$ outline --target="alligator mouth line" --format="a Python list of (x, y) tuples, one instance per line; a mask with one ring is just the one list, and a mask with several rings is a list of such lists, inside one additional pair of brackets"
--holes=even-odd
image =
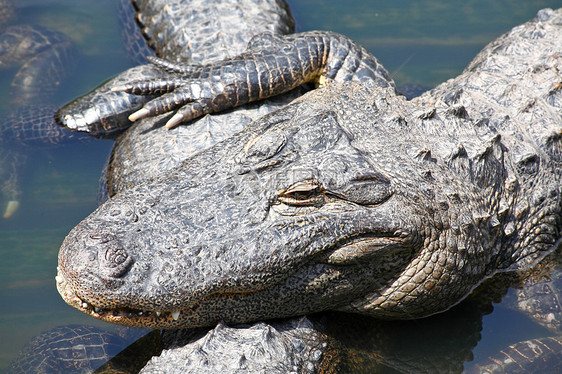
[(362, 257), (367, 257), (375, 253), (379, 249), (383, 247), (392, 246), (413, 247), (414, 245), (410, 232), (399, 230), (392, 232), (388, 231), (374, 232), (368, 232), (358, 233), (342, 237), (337, 240), (331, 245), (322, 250), (321, 253), (329, 258), (330, 262), (334, 263), (345, 262), (346, 255), (353, 255), (355, 260)]
[[(167, 329), (182, 328), (187, 326), (186, 320), (186, 316), (198, 315), (199, 303), (185, 308), (169, 311), (145, 310), (127, 307), (111, 309), (101, 308), (96, 306), (80, 297), (66, 280), (59, 267), (57, 267), (57, 274), (55, 277), (57, 289), (64, 301), (69, 305), (88, 315), (106, 322), (118, 324), (130, 327), (154, 329)], [(222, 292), (221, 295), (235, 295), (248, 294), (249, 292)], [(188, 327), (200, 327), (206, 324), (198, 325), (195, 323), (190, 322)]]
[(93, 317), (105, 321), (131, 327), (152, 328), (176, 328), (180, 327), (184, 324), (181, 320), (180, 316), (184, 313), (188, 312), (193, 313), (197, 308), (196, 306), (185, 309), (179, 309), (175, 311), (161, 311), (143, 310), (131, 308), (105, 309), (99, 308), (79, 297), (63, 276), (59, 267), (57, 267), (57, 274), (55, 278), (58, 292), (66, 303), (80, 311)]

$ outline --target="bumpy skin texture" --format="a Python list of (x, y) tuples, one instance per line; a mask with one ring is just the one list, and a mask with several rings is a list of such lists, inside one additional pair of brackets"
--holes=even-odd
[(160, 356), (154, 358), (140, 371), (144, 374), (155, 373), (209, 373), (232, 372), (236, 371), (258, 373), (315, 373), (322, 362), (323, 356), (327, 351), (327, 337), (316, 329), (311, 321), (304, 317), (288, 321), (268, 323), (259, 323), (249, 326), (229, 327), (221, 323), (203, 337), (187, 344), (180, 349), (165, 350)]
[[(294, 24), (285, 1), (276, 0), (262, 2), (255, 0), (246, 0), (234, 3), (229, 0), (214, 2), (201, 0), (191, 1), (187, 4), (181, 0), (133, 0), (133, 4), (137, 10), (137, 19), (157, 56), (166, 60), (193, 64), (208, 63), (239, 54), (245, 49), (249, 40), (254, 36), (264, 32), (270, 32), (274, 34), (285, 34), (293, 31)], [(137, 79), (156, 80), (164, 76), (160, 70), (149, 64), (129, 69), (90, 93), (68, 104), (57, 112), (57, 122), (71, 130), (87, 132), (95, 136), (104, 136), (122, 131), (132, 124), (126, 118), (132, 113), (142, 107), (148, 99), (121, 92), (113, 92), (112, 89)], [(120, 0), (121, 8), (126, 8), (128, 0)]]
[(294, 29), (294, 23), (287, 4), (280, 0), (261, 1), (251, 0), (224, 0), (217, 2), (210, 2), (202, 0), (189, 1), (189, 7), (177, 0), (170, 1), (156, 0), (132, 0), (137, 10), (137, 19), (147, 40), (159, 56), (169, 61), (182, 62), (188, 62), (192, 64), (209, 63), (236, 56), (243, 52), (248, 42), (252, 37), (265, 32), (282, 35), (292, 33)]
[[(188, 4), (172, 2), (170, 8), (162, 6), (162, 1), (137, 2), (139, 19), (143, 21), (145, 33), (157, 38), (153, 44), (160, 56), (176, 61), (189, 59), (189, 62), (197, 64), (208, 63), (235, 56), (243, 52), (252, 38), (265, 32), (273, 34), (285, 34), (293, 31), (294, 23), (285, 2), (274, 0), (250, 4), (246, 1), (239, 3), (226, 0), (221, 2), (195, 1)], [(108, 167), (107, 184), (109, 194), (113, 195), (128, 187), (154, 177), (158, 174), (179, 165), (183, 160), (240, 131), (252, 121), (268, 113), (285, 105), (299, 94), (300, 90), (296, 92), (278, 96), (274, 99), (239, 107), (234, 111), (209, 115), (192, 122), (189, 126), (180, 126), (170, 131), (160, 126), (160, 117), (142, 119), (117, 138)], [(173, 47), (173, 52), (167, 47), (163, 36), (174, 39), (171, 43), (177, 43), (175, 37), (187, 44), (179, 51)], [(176, 28), (162, 34), (154, 29), (159, 27), (166, 29), (172, 25)], [(162, 25), (158, 26), (152, 18), (157, 18)]]
[(148, 183), (139, 184), (109, 200), (71, 231), (60, 249), (57, 285), (67, 303), (97, 318), (127, 325), (167, 328), (241, 322), (295, 315), (334, 308), (388, 318), (417, 318), (445, 310), (466, 297), (474, 287), (497, 271), (526, 268), (560, 245), (561, 219), (561, 102), (559, 58), (562, 35), (562, 11), (543, 10), (533, 21), (514, 29), (484, 49), (462, 75), (409, 102), (392, 90), (357, 83), (333, 84), (306, 95), (285, 108), (262, 118), (240, 133), (183, 162), (181, 166)]

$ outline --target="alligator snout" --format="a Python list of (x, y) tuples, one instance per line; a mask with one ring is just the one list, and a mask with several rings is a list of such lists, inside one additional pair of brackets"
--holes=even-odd
[(92, 262), (97, 260), (101, 276), (112, 278), (117, 278), (121, 277), (127, 273), (134, 261), (115, 236), (109, 233), (101, 232), (90, 233), (86, 240), (86, 244), (87, 262), (93, 265)]

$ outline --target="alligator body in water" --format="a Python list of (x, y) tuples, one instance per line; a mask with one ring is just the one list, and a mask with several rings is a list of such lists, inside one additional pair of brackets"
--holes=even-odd
[[(467, 296), (480, 283), (497, 272), (527, 268), (560, 246), (562, 225), (561, 212), (562, 77), (560, 71), (561, 11), (544, 10), (532, 21), (514, 29), (485, 48), (461, 75), (410, 101), (397, 95), (388, 80), (381, 89), (364, 76), (346, 75), (345, 79), (365, 81), (330, 84), (255, 122), (246, 129), (150, 181), (137, 184), (111, 198), (71, 231), (60, 249), (57, 287), (67, 303), (97, 318), (126, 325), (161, 328), (213, 325), (217, 322), (238, 323), (335, 309), (393, 319), (418, 318), (449, 309)], [(196, 73), (169, 64), (168, 71), (161, 71), (163, 86), (195, 89), (200, 82)], [(261, 47), (260, 53), (284, 52), (275, 42)], [(150, 83), (131, 84), (130, 91), (138, 91)]]
[(52, 102), (53, 96), (62, 82), (69, 76), (76, 56), (76, 51), (69, 37), (62, 33), (39, 25), (21, 24), (14, 24), (17, 20), (15, 6), (6, 0), (1, 0), (0, 5), (0, 69), (6, 71), (17, 68), (11, 83), (8, 106), (10, 110), (0, 116), (0, 204), (4, 218), (9, 218), (18, 210), (21, 193), (21, 172), (25, 165), (28, 157), (35, 157), (32, 147), (45, 146), (51, 147), (55, 144), (87, 138), (64, 130), (54, 122), (53, 117), (57, 106)]

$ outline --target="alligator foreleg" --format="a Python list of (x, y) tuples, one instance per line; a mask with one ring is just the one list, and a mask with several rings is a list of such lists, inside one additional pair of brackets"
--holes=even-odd
[(137, 80), (124, 85), (113, 87), (112, 91), (122, 91), (138, 95), (160, 95), (129, 116), (130, 121), (175, 110), (176, 114), (168, 120), (166, 126), (170, 128), (209, 113), (213, 113), (287, 92), (304, 83), (311, 82), (321, 85), (330, 81), (370, 81), (381, 87), (394, 87), (394, 83), (380, 62), (365, 49), (344, 36), (335, 33), (314, 31), (286, 36), (260, 35), (250, 43), (248, 51), (232, 59), (227, 59), (215, 64), (199, 66), (177, 65), (157, 59), (152, 59), (154, 64), (165, 71), (164, 78), (153, 80)]

